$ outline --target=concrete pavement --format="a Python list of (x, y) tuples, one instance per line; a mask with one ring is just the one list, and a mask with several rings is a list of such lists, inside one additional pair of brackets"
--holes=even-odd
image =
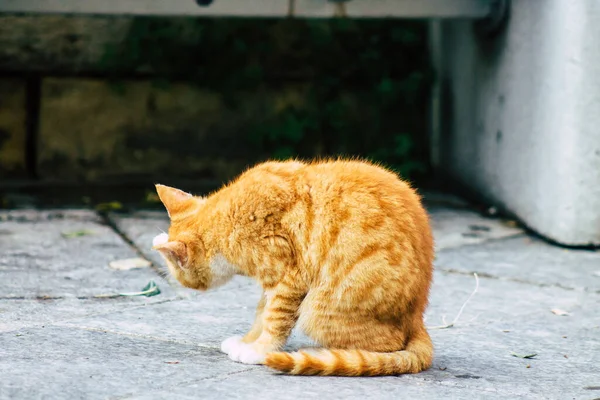
[[(263, 367), (236, 364), (218, 351), (221, 340), (250, 328), (259, 292), (254, 282), (239, 278), (213, 292), (196, 293), (161, 278), (153, 266), (124, 270), (109, 267), (111, 261), (142, 256), (160, 267), (163, 262), (150, 249), (151, 239), (169, 224), (164, 212), (142, 211), (102, 216), (87, 210), (47, 211), (26, 210), (0, 211), (0, 399), (186, 399), (190, 398), (283, 399), (323, 398), (336, 399), (465, 398), (600, 399), (600, 251), (557, 248), (525, 233), (512, 222), (486, 218), (471, 210), (465, 203), (446, 196), (430, 195), (427, 202), (433, 221), (438, 250), (427, 324), (434, 328), (452, 321), (475, 287), (475, 271), (479, 277), (479, 288), (453, 327), (430, 330), (437, 351), (432, 369), (416, 375), (374, 378), (292, 377), (274, 373)], [(162, 292), (153, 297), (95, 297), (101, 295), (140, 291), (152, 279)], [(289, 348), (311, 344), (305, 336), (295, 332)]]

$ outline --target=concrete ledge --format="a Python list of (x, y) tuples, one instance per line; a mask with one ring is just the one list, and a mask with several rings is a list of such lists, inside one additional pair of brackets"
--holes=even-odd
[(4, 0), (0, 5), (0, 13), (36, 13), (138, 15), (205, 16), (209, 17), (226, 16), (261, 17), (282, 17), (286, 16), (315, 17), (348, 16), (355, 18), (368, 17), (442, 18), (483, 18), (489, 13), (491, 5), (490, 0), (372, 0), (353, 0), (344, 5), (337, 2), (322, 0), (265, 0), (249, 2), (242, 0), (217, 0), (208, 6), (198, 6), (196, 2), (191, 0), (147, 0), (143, 1), (131, 0)]
[(547, 0), (541, 8), (534, 2), (513, 2), (510, 21), (504, 34), (491, 39), (478, 36), (468, 21), (443, 21), (438, 38), (438, 67), (440, 72), (445, 116), (438, 149), (442, 149), (438, 163), (440, 170), (446, 171), (496, 205), (514, 214), (535, 231), (556, 242), (574, 246), (600, 245), (600, 100), (600, 48), (596, 42), (600, 34), (600, 3), (594, 0), (578, 1)]

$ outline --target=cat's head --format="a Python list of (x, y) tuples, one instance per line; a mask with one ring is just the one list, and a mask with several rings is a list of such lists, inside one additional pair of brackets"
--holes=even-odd
[(165, 260), (170, 272), (182, 285), (193, 289), (204, 290), (221, 285), (229, 280), (236, 273), (235, 268), (226, 261), (222, 255), (208, 250), (199, 233), (203, 230), (198, 225), (200, 220), (199, 216), (203, 211), (204, 199), (190, 194), (177, 189), (162, 185), (156, 185), (158, 196), (167, 210), (171, 221), (168, 234), (163, 233), (155, 237), (153, 241), (153, 249), (157, 250)]

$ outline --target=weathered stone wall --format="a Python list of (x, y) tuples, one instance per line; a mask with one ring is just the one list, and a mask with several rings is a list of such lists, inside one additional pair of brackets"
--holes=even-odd
[(426, 82), (425, 30), (414, 24), (407, 29), (385, 25), (382, 35), (376, 26), (367, 26), (365, 33), (351, 22), (337, 28), (325, 22), (275, 21), (250, 22), (165, 18), (41, 16), (0, 16), (0, 179), (31, 177), (51, 181), (102, 182), (124, 179), (151, 181), (163, 176), (221, 181), (231, 178), (248, 164), (270, 157), (302, 156), (307, 157), (341, 153), (365, 155), (405, 167), (408, 173), (423, 167), (413, 156), (414, 145), (410, 134), (424, 135)]
[(0, 78), (0, 179), (11, 177), (16, 177), (21, 178), (26, 176), (26, 84), (24, 80), (20, 79), (12, 79)]
[(245, 133), (245, 127), (253, 123), (259, 114), (265, 120), (279, 109), (305, 102), (306, 90), (299, 86), (287, 86), (279, 91), (241, 94), (237, 105), (226, 105), (222, 95), (215, 91), (202, 89), (183, 83), (170, 84), (166, 87), (158, 86), (149, 81), (126, 81), (117, 86), (103, 80), (50, 78), (43, 81), (38, 167), (41, 177), (95, 181), (123, 177), (144, 179), (172, 174), (181, 177), (227, 180), (251, 161), (255, 160), (260, 149), (253, 145)]
[(108, 47), (117, 45), (125, 41), (133, 18), (84, 17), (62, 16), (20, 16), (0, 15), (0, 71), (32, 72), (70, 74), (91, 72), (106, 73), (106, 69), (102, 62)]

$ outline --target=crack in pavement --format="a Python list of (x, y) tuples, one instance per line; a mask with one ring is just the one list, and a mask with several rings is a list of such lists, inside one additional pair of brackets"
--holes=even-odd
[[(71, 318), (62, 319), (53, 321), (26, 324), (15, 329), (11, 329), (4, 331), (0, 331), (0, 334), (16, 332), (23, 329), (28, 329), (49, 326), (69, 326), (67, 325), (62, 325), (68, 322), (86, 319), (92, 317), (102, 316), (122, 313), (141, 308), (164, 304), (166, 303), (184, 300), (177, 298), (173, 298), (157, 301), (152, 303), (127, 307), (120, 309), (116, 309), (100, 312), (91, 313)], [(34, 300), (26, 298), (24, 299), (14, 299), (17, 300)], [(7, 300), (13, 300), (12, 298)]]
[(450, 250), (461, 249), (467, 247), (471, 247), (480, 246), (486, 244), (490, 244), (499, 243), (520, 237), (527, 238), (532, 237), (526, 233), (522, 232), (516, 232), (505, 236), (499, 237), (485, 238), (481, 241), (472, 243), (464, 243), (456, 245), (450, 245), (446, 247), (440, 248), (436, 248), (436, 254), (439, 253)]
[(178, 288), (174, 286), (174, 282), (172, 282), (162, 269), (146, 256), (142, 250), (138, 247), (132, 239), (128, 237), (126, 233), (122, 231), (114, 221), (110, 217), (108, 213), (102, 212), (97, 212), (97, 214), (104, 224), (116, 233), (128, 246), (134, 250), (137, 255), (150, 263), (150, 267), (158, 276), (162, 278), (175, 290)]
[[(227, 377), (244, 373), (256, 370), (265, 366), (254, 366), (238, 371), (236, 371), (209, 376), (202, 378), (177, 383), (177, 385), (172, 385), (160, 387), (151, 390), (153, 391), (162, 390), (167, 390), (191, 384), (197, 383), (208, 380), (217, 380), (221, 378), (227, 378)], [(133, 393), (129, 393), (124, 395), (113, 397), (107, 398), (110, 400), (125, 400), (139, 397), (140, 393), (135, 394)]]
[[(96, 300), (105, 301), (114, 299), (116, 297), (108, 297), (102, 296), (95, 295), (91, 296), (30, 296), (32, 297), (26, 296), (0, 296), (0, 300), (36, 300), (40, 301), (59, 300), (75, 300), (73, 299), (82, 300)], [(114, 295), (117, 296), (117, 294)]]
[(183, 340), (166, 338), (143, 334), (138, 334), (130, 332), (126, 332), (88, 326), (64, 323), (64, 321), (59, 323), (53, 324), (53, 326), (83, 330), (93, 332), (106, 333), (140, 339), (145, 339), (188, 346), (192, 346), (210, 350), (220, 351), (220, 347)]
[(480, 271), (466, 271), (450, 268), (436, 267), (435, 270), (446, 273), (467, 276), (472, 276), (475, 272), (480, 278), (484, 278), (497, 280), (517, 283), (530, 285), (542, 288), (556, 288), (564, 290), (595, 294), (600, 294), (600, 290), (596, 290), (585, 287), (583, 288), (570, 287), (556, 283), (544, 283), (531, 281), (523, 279), (507, 277), (503, 277)]

